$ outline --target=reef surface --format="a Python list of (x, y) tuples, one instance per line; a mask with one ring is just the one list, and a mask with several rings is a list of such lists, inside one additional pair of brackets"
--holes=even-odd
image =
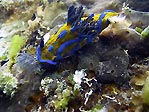
[[(70, 0), (2, 0), (0, 2), (0, 79), (0, 112), (101, 112), (121, 112), (125, 111), (130, 112), (149, 112), (149, 41), (149, 2), (145, 0)], [(61, 60), (55, 65), (43, 64), (38, 61), (36, 56), (37, 46), (41, 44), (43, 37), (46, 41), (51, 35), (56, 33), (67, 20), (67, 11), (70, 6), (78, 7), (82, 5), (85, 17), (89, 16), (91, 13), (98, 14), (105, 10), (113, 10), (119, 14), (119, 16), (109, 18), (110, 24), (88, 44), (87, 44), (71, 55)], [(88, 30), (89, 26), (84, 30)]]

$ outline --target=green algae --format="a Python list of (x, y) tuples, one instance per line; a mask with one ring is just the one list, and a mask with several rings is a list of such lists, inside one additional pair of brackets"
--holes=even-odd
[(141, 36), (144, 38), (145, 38), (149, 37), (149, 26), (147, 27), (141, 32)]
[(7, 55), (4, 55), (0, 56), (0, 61), (8, 60), (7, 59)]
[(16, 58), (18, 55), (18, 54), (23, 46), (25, 45), (25, 38), (21, 36), (17, 35), (14, 35), (12, 38), (12, 42), (11, 43), (8, 51), (9, 65), (10, 66), (14, 63), (16, 62)]
[[(144, 85), (143, 89), (142, 90), (142, 94), (143, 102), (148, 105), (149, 105), (149, 76), (148, 76)], [(149, 70), (147, 73), (149, 74)]]
[(70, 101), (71, 94), (71, 90), (67, 88), (65, 89), (64, 89), (61, 95), (59, 95), (55, 102), (55, 106), (56, 110), (66, 109), (68, 104), (69, 99)]
[(98, 104), (97, 104), (90, 110), (88, 111), (91, 112), (99, 112), (102, 108), (102, 106)]
[(144, 30), (138, 27), (136, 27), (135, 29), (138, 33), (142, 34), (140, 33)]
[(9, 73), (6, 72), (2, 73), (1, 71), (0, 74), (0, 89), (2, 89), (4, 94), (8, 95), (13, 96), (15, 92), (15, 90), (17, 87), (18, 82), (16, 78), (14, 77), (13, 76), (13, 75), (8, 72)]

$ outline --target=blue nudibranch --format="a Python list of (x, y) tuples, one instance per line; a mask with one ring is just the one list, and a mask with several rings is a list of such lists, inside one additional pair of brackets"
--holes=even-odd
[(75, 6), (70, 6), (68, 10), (68, 14), (67, 21), (57, 32), (57, 33), (52, 35), (48, 41), (44, 44), (44, 40), (41, 40), (41, 41), (40, 45), (38, 45), (36, 54), (37, 56), (37, 60), (40, 62), (44, 62), (53, 65), (57, 64), (57, 62), (65, 57), (72, 55), (76, 51), (88, 43), (90, 43), (94, 37), (95, 37), (104, 29), (110, 24), (110, 21), (107, 19), (113, 16), (118, 16), (118, 13), (115, 12), (111, 10), (107, 10), (103, 12), (100, 14), (91, 14), (87, 17), (83, 17), (83, 7), (81, 6), (78, 8), (73, 7)]

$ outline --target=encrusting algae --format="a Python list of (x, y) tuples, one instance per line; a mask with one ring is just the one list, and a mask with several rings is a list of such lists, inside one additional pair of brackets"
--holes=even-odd
[(16, 57), (17, 59), (18, 54), (23, 46), (25, 45), (25, 38), (21, 36), (17, 35), (15, 35), (11, 38), (13, 38), (9, 48), (8, 54), (9, 62), (9, 66), (12, 67), (10, 66), (16, 62)]

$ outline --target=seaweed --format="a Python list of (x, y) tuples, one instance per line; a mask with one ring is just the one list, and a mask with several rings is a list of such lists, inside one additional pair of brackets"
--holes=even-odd
[(15, 90), (17, 87), (18, 81), (13, 75), (8, 72), (3, 72), (5, 73), (0, 72), (0, 89), (2, 89), (3, 93), (10, 96), (13, 96), (15, 92)]
[(71, 94), (71, 90), (68, 88), (67, 88), (63, 90), (61, 95), (59, 95), (57, 99), (56, 99), (54, 103), (55, 103), (55, 106), (56, 110), (60, 110), (68, 108), (67, 107), (69, 99), (70, 101)]
[(144, 38), (149, 38), (149, 26), (147, 27), (141, 32), (141, 36)]
[[(148, 87), (149, 83), (149, 75), (146, 79), (146, 81), (142, 90), (142, 94), (143, 102), (148, 105), (149, 105), (149, 85)], [(149, 71), (148, 72), (149, 74)]]
[(18, 56), (18, 54), (23, 46), (25, 45), (25, 38), (23, 36), (15, 35), (12, 37), (12, 41), (8, 50), (8, 51), (9, 65), (7, 66), (11, 67), (13, 63), (17, 62), (16, 61), (16, 57)]

